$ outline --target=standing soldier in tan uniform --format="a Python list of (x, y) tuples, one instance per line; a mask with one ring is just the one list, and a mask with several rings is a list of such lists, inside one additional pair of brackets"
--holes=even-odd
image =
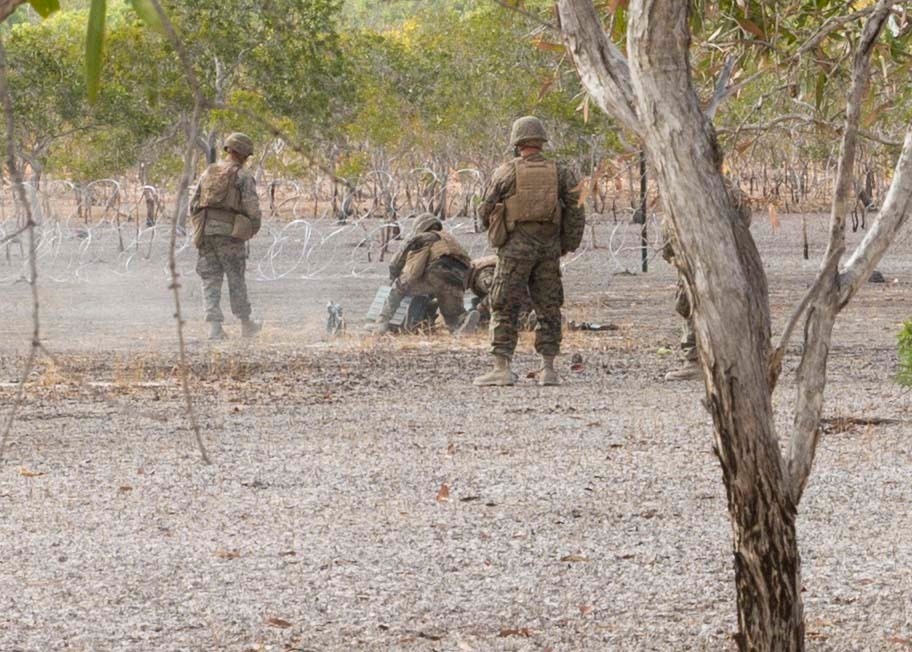
[(473, 333), (477, 327), (479, 316), (477, 311), (466, 312), (463, 300), (471, 263), (468, 254), (453, 235), (445, 231), (440, 220), (430, 213), (424, 213), (416, 219), (414, 234), (403, 246), (389, 264), (392, 287), (377, 322), (370, 327), (372, 331), (379, 334), (389, 331), (389, 323), (405, 296), (429, 295), (435, 298), (450, 332), (458, 335)]
[(227, 156), (221, 161), (208, 166), (203, 173), (190, 205), (191, 221), (194, 231), (194, 245), (198, 248), (199, 254), (196, 270), (202, 280), (206, 319), (210, 324), (209, 340), (221, 340), (227, 337), (222, 325), (224, 317), (220, 307), (220, 301), (223, 278), (227, 275), (231, 312), (241, 320), (243, 337), (252, 337), (260, 331), (262, 325), (251, 320), (251, 307), (248, 299), (245, 275), (246, 265), (246, 242), (260, 230), (261, 215), (255, 181), (252, 174), (242, 167), (253, 152), (253, 141), (245, 134), (233, 133), (226, 139), (224, 147)]
[(515, 381), (511, 363), (518, 336), (517, 311), (527, 291), (537, 316), (535, 332), (535, 348), (542, 358), (539, 385), (557, 385), (561, 381), (553, 365), (562, 339), (561, 308), (564, 299), (559, 257), (579, 247), (585, 227), (585, 213), (579, 202), (576, 176), (564, 164), (546, 159), (541, 150), (548, 140), (543, 124), (535, 116), (527, 116), (514, 121), (511, 132), (511, 143), (515, 149), (516, 158), (500, 166), (494, 173), (479, 209), (479, 216), (488, 233), (490, 243), (497, 248), (497, 264), (490, 294), (491, 320), (491, 350), (496, 360), (493, 370), (474, 379), (476, 386), (513, 385)]

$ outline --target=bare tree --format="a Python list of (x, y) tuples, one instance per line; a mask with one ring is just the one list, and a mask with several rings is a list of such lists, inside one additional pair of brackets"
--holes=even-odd
[[(676, 261), (692, 290), (695, 328), (704, 376), (707, 406), (713, 418), (715, 451), (721, 463), (731, 519), (739, 627), (738, 644), (741, 650), (781, 652), (805, 649), (799, 556), (795, 528), (796, 511), (812, 467), (819, 434), (828, 353), (835, 319), (873, 269), (907, 217), (912, 203), (912, 129), (908, 132), (888, 194), (870, 232), (848, 260), (844, 260), (846, 215), (852, 200), (852, 178), (861, 104), (868, 81), (870, 54), (894, 2), (881, 0), (871, 9), (854, 57), (852, 86), (847, 105), (840, 160), (831, 214), (829, 245), (815, 283), (793, 311), (777, 346), (773, 347), (767, 281), (759, 253), (747, 226), (739, 219), (721, 173), (721, 155), (711, 120), (701, 109), (690, 70), (689, 2), (678, 0), (631, 0), (627, 33), (627, 59), (605, 34), (592, 0), (558, 0), (563, 40), (591, 97), (605, 111), (640, 138), (653, 165), (666, 216), (681, 255)], [(795, 416), (785, 456), (781, 454), (774, 422), (772, 396), (781, 368), (782, 357), (793, 330), (803, 319), (804, 345), (798, 372)]]

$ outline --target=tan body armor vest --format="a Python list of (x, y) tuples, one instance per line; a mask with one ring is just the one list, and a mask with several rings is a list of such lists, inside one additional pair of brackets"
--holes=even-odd
[(442, 231), (438, 233), (439, 239), (430, 245), (430, 260), (433, 261), (445, 256), (450, 256), (459, 260), (468, 267), (471, 263), (470, 259), (463, 248), (455, 237), (451, 234), (447, 232)]
[(520, 159), (515, 161), (515, 193), (504, 201), (505, 213), (508, 230), (512, 230), (514, 225), (521, 222), (550, 222), (556, 224), (560, 223), (559, 187), (557, 162), (547, 160), (531, 161)]
[(199, 201), (200, 208), (217, 209), (234, 213), (240, 212), (240, 192), (236, 185), (240, 168), (235, 162), (223, 161), (211, 165), (207, 168), (206, 173), (201, 181)]

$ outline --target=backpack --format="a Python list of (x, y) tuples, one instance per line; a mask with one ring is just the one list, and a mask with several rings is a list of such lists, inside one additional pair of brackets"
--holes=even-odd
[(240, 166), (234, 162), (225, 161), (209, 165), (200, 183), (199, 208), (216, 208), (237, 211), (240, 198), (240, 194), (235, 186)]

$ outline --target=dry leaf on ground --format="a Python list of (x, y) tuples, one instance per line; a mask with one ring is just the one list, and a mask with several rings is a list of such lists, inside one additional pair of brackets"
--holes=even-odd
[(560, 562), (588, 562), (589, 560), (588, 558), (582, 555), (574, 554), (570, 554), (572, 555), (567, 555), (560, 558)]

